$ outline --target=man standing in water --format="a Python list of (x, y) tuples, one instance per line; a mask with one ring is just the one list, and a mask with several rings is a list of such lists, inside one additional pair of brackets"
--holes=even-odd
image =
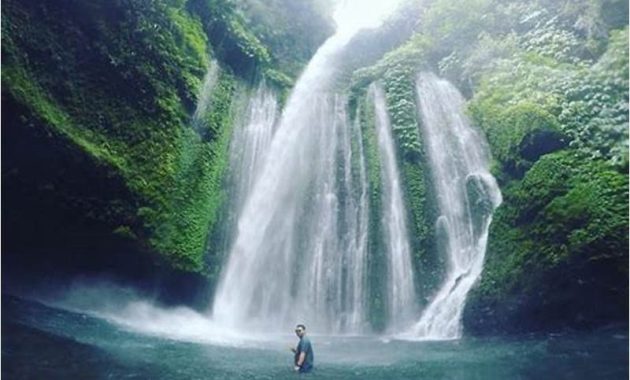
[(303, 324), (296, 325), (295, 334), (300, 338), (300, 340), (296, 348), (290, 348), (295, 355), (294, 359), (295, 365), (294, 371), (301, 373), (305, 373), (309, 372), (313, 369), (314, 357), (312, 346), (310, 341), (305, 332), (306, 328)]

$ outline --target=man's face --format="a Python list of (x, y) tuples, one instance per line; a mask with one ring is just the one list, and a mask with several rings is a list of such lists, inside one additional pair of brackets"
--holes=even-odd
[(297, 327), (295, 330), (295, 332), (298, 337), (302, 337), (304, 333), (304, 329), (300, 328), (302, 327)]

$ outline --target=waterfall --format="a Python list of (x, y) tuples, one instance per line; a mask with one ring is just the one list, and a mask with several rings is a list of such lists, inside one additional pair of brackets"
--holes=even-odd
[(501, 193), (494, 178), (489, 172), (489, 152), (483, 136), (472, 127), (463, 113), (464, 99), (452, 84), (429, 73), (422, 73), (418, 76), (417, 87), (419, 107), (422, 118), (422, 134), (426, 142), (425, 147), (429, 159), (434, 187), (437, 196), (440, 215), (436, 223), (436, 229), (443, 238), (438, 242), (442, 251), (447, 253), (447, 272), (445, 280), (413, 329), (414, 336), (429, 339), (457, 339), (462, 335), (461, 318), (467, 294), (482, 272), (488, 232), (493, 210), (501, 203)]
[(381, 172), (383, 191), (382, 197), (383, 209), (383, 220), (382, 220), (388, 268), (387, 292), (389, 329), (395, 331), (408, 327), (416, 311), (416, 298), (414, 284), (413, 267), (411, 261), (411, 252), (405, 218), (403, 196), (389, 118), (386, 105), (385, 96), (381, 87), (373, 84), (369, 88), (370, 96), (374, 99), (375, 117), (378, 143), (381, 159)]
[(209, 64), (199, 92), (199, 98), (197, 102), (197, 105), (192, 118), (192, 127), (198, 130), (204, 123), (203, 117), (208, 114), (211, 106), (211, 95), (219, 77), (219, 66), (215, 60), (211, 60)]
[(358, 166), (358, 179), (353, 174), (353, 155), (350, 132), (355, 133), (357, 143), (361, 144), (360, 129), (351, 131), (346, 113), (346, 99), (336, 95), (331, 102), (332, 120), (325, 122), (316, 134), (318, 143), (317, 161), (313, 162), (311, 168), (313, 179), (309, 184), (308, 194), (302, 205), (303, 212), (298, 219), (298, 224), (307, 228), (297, 244), (305, 270), (300, 283), (297, 287), (297, 315), (304, 319), (317, 315), (319, 327), (332, 332), (359, 332), (365, 328), (365, 277), (368, 215), (367, 210), (367, 185), (364, 165), (359, 146)]
[(215, 321), (228, 327), (254, 326), (270, 331), (286, 331), (299, 321), (321, 331), (330, 332), (358, 332), (363, 329), (365, 296), (363, 270), (365, 263), (367, 212), (364, 168), (353, 164), (364, 158), (353, 159), (351, 139), (360, 140), (359, 130), (349, 128), (345, 99), (330, 92), (339, 66), (337, 55), (350, 37), (346, 34), (339, 34), (330, 38), (317, 52), (298, 81), (291, 94), (262, 162), (258, 162), (251, 184), (243, 198), (233, 242), (216, 291), (212, 314)]
[(257, 179), (269, 147), (278, 120), (278, 104), (275, 94), (262, 82), (247, 103), (244, 117), (237, 119), (233, 137), (230, 146), (230, 166), (233, 177), (231, 181), (234, 192), (231, 198), (236, 213), (240, 212), (241, 206), (252, 189), (254, 184)]
[[(348, 323), (355, 332), (367, 331), (366, 306), (367, 252), (369, 212), (369, 193), (363, 143), (360, 122), (360, 108), (358, 108), (352, 131), (352, 137), (348, 132), (344, 133), (344, 151), (346, 152), (344, 164), (345, 193), (348, 198), (348, 205), (344, 216), (349, 233), (346, 238), (345, 254), (347, 258), (345, 270), (352, 272), (352, 281), (347, 282), (344, 291), (346, 295), (345, 304), (352, 305)], [(353, 155), (351, 142), (356, 141), (357, 153)], [(358, 168), (354, 172), (350, 169), (354, 167)]]

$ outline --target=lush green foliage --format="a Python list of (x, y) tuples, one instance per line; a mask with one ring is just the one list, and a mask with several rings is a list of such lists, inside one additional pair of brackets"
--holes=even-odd
[(404, 158), (408, 161), (413, 162), (417, 162), (422, 155), (422, 151), (418, 131), (418, 123), (416, 119), (416, 108), (414, 78), (415, 73), (412, 67), (399, 64), (387, 68), (384, 74), (384, 80), (386, 99), (388, 106), (388, 113), (391, 119), (392, 129)]
[[(477, 121), (487, 133), (499, 159), (509, 161), (506, 150), (515, 150), (521, 142), (519, 136), (525, 136), (532, 127), (561, 131), (569, 138), (570, 144), (587, 157), (608, 159), (615, 164), (627, 163), (628, 84), (627, 77), (627, 59), (628, 39), (627, 30), (614, 32), (608, 52), (596, 63), (591, 66), (586, 60), (575, 63), (562, 63), (552, 58), (529, 52), (499, 61), (492, 72), (485, 75), (473, 101), (472, 108)], [(513, 115), (514, 111), (518, 114), (523, 107), (529, 108), (544, 118), (539, 121), (527, 120), (532, 116)], [(512, 128), (504, 127), (500, 123), (512, 123)], [(505, 134), (517, 134), (510, 137)]]
[[(469, 99), (469, 111), (473, 121), (486, 133), (495, 162), (493, 169), (501, 184), (505, 199), (492, 224), (486, 272), (469, 305), (467, 323), (484, 314), (489, 325), (509, 315), (526, 315), (543, 323), (545, 317), (531, 317), (532, 308), (552, 310), (563, 300), (580, 312), (584, 321), (595, 321), (593, 314), (583, 313), (589, 302), (578, 301), (575, 284), (566, 284), (571, 290), (551, 297), (552, 277), (579, 273), (589, 295), (595, 290), (612, 298), (612, 306), (601, 313), (611, 318), (619, 312), (619, 297), (627, 297), (627, 286), (621, 286), (619, 274), (627, 270), (627, 236), (620, 232), (628, 229), (627, 206), (628, 124), (628, 51), (627, 4), (614, 0), (552, 1), (525, 1), (469, 0), (455, 4), (445, 0), (427, 2), (419, 14), (414, 35), (375, 64), (354, 72), (351, 90), (354, 97), (360, 97), (362, 89), (374, 81), (382, 81), (387, 91), (388, 106), (396, 134), (415, 241), (424, 241), (418, 259), (429, 265), (435, 278), (440, 278), (440, 263), (431, 244), (433, 238), (430, 182), (423, 172), (421, 137), (408, 132), (417, 131), (413, 85), (417, 71), (433, 70), (453, 81)], [(610, 268), (612, 281), (606, 279), (600, 268)], [(515, 294), (520, 292), (529, 300), (521, 302)], [(548, 319), (561, 318), (550, 312)], [(545, 295), (537, 300), (534, 294)]]
[[(467, 324), (490, 329), (495, 324), (512, 329), (542, 328), (565, 319), (568, 323), (586, 325), (608, 318), (619, 318), (627, 293), (622, 273), (627, 273), (627, 191), (628, 139), (628, 42), (627, 17), (610, 16), (613, 3), (620, 15), (628, 6), (614, 1), (553, 2), (541, 1), (523, 2), (471, 1), (457, 6), (471, 11), (466, 16), (445, 1), (435, 1), (425, 13), (425, 23), (418, 32), (424, 39), (425, 62), (456, 83), (470, 98), (469, 107), (472, 118), (486, 133), (496, 164), (494, 170), (502, 185), (504, 203), (497, 212), (490, 233), (486, 268), (478, 289), (473, 292), (467, 311)], [(597, 314), (588, 311), (594, 292), (611, 302)], [(579, 316), (579, 322), (560, 313), (561, 303)], [(557, 275), (567, 279), (561, 284), (567, 290), (557, 290)], [(508, 326), (520, 318), (526, 318), (522, 326)], [(452, 24), (441, 20), (458, 20)]]
[[(228, 162), (228, 150), (233, 122), (233, 116), (236, 111), (231, 108), (235, 84), (234, 78), (223, 74), (213, 92), (212, 109), (206, 117), (207, 132), (202, 131), (202, 136), (212, 136), (204, 141), (194, 130), (187, 128), (180, 132), (186, 135), (179, 140), (179, 163), (175, 173), (175, 185), (170, 195), (169, 209), (154, 214), (156, 230), (151, 242), (160, 252), (169, 252), (180, 265), (187, 268), (194, 262), (194, 267), (188, 269), (199, 270), (203, 268), (204, 259), (202, 254), (208, 250), (216, 254), (218, 250), (217, 247), (206, 247), (206, 241), (208, 234), (215, 226), (226, 197), (223, 178)], [(140, 210), (143, 215), (150, 215), (153, 210), (146, 208)]]
[(267, 49), (254, 34), (245, 27), (243, 18), (237, 11), (236, 4), (230, 0), (190, 0), (187, 6), (191, 11), (200, 16), (206, 33), (210, 40), (217, 55), (237, 73), (246, 76), (253, 75), (257, 66), (267, 64), (271, 58)]
[(492, 149), (493, 156), (501, 163), (501, 170), (495, 171), (495, 175), (504, 180), (505, 175), (519, 177), (542, 155), (566, 146), (566, 138), (561, 131), (557, 119), (539, 106), (525, 101), (506, 107), (502, 107), (497, 103), (490, 101), (482, 107), (475, 105), (471, 107), (475, 120), (485, 131)]
[(271, 69), (285, 73), (294, 78), (298, 76), (303, 67), (310, 59), (318, 48), (328, 36), (332, 34), (332, 21), (327, 19), (324, 15), (324, 5), (321, 1), (313, 0), (304, 1), (280, 0), (241, 0), (236, 3), (243, 16), (244, 22), (248, 29), (259, 38), (262, 43), (269, 47), (272, 62)]
[[(471, 296), (468, 320), (470, 326), (476, 329), (495, 329), (519, 330), (569, 324), (589, 326), (611, 319), (623, 317), (627, 311), (627, 288), (623, 284), (627, 280), (628, 210), (628, 177), (614, 170), (609, 164), (600, 160), (585, 163), (582, 159), (567, 151), (543, 156), (527, 173), (521, 181), (514, 181), (504, 191), (504, 204), (496, 213), (492, 226), (483, 278)], [(488, 311), (494, 309), (497, 314), (488, 318)], [(592, 302), (602, 302), (599, 308), (593, 308)], [(514, 325), (515, 320), (522, 320), (522, 325)]]
[(236, 73), (249, 79), (261, 74), (272, 84), (286, 91), (316, 49), (331, 32), (331, 22), (322, 16), (322, 10), (316, 1), (296, 2), (284, 0), (263, 1), (219, 0), (189, 0), (188, 7), (191, 11), (201, 16), (204, 28), (217, 55)]
[[(248, 80), (261, 73), (276, 83), (287, 86), (291, 83), (284, 72), (271, 68), (272, 56), (251, 28), (235, 2), (228, 0), (186, 0), (137, 1), (123, 0), (86, 2), (64, 0), (59, 2), (11, 1), (2, 6), (3, 98), (11, 99), (23, 106), (47, 129), (52, 143), (59, 138), (68, 140), (68, 149), (79, 149), (94, 159), (96, 164), (111, 167), (134, 195), (134, 199), (120, 199), (116, 201), (137, 210), (132, 218), (109, 221), (114, 234), (137, 240), (140, 245), (165, 257), (173, 267), (189, 271), (215, 273), (217, 268), (207, 268), (206, 252), (218, 253), (207, 233), (215, 227), (226, 198), (223, 181), (233, 117), (236, 112), (233, 101), (238, 81), (230, 70)], [(202, 79), (213, 55), (223, 68), (212, 94), (211, 109), (201, 125), (191, 126), (190, 116), (195, 106)], [(110, 215), (109, 208), (83, 211), (91, 215)], [(300, 41), (300, 34), (293, 34), (294, 42)]]
[[(540, 125), (545, 128), (559, 129), (568, 137), (567, 143), (581, 151), (585, 157), (610, 159), (614, 164), (627, 164), (628, 44), (627, 18), (611, 15), (611, 8), (623, 13), (624, 5), (617, 1), (548, 2), (544, 1), (514, 2), (501, 2), (489, 0), (474, 0), (455, 6), (445, 1), (434, 1), (421, 17), (422, 21), (415, 38), (417, 42), (408, 44), (422, 53), (424, 62), (455, 82), (466, 93), (474, 96), (472, 103), (473, 113), (479, 123), (488, 133), (500, 160), (508, 161), (504, 155), (511, 149), (513, 163), (519, 160), (514, 154), (521, 138), (526, 136), (529, 131), (499, 126), (508, 116), (507, 107), (530, 108), (546, 119)], [(607, 46), (605, 54), (598, 58)], [(503, 136), (491, 136), (496, 132)], [(528, 125), (524, 118), (522, 125)]]

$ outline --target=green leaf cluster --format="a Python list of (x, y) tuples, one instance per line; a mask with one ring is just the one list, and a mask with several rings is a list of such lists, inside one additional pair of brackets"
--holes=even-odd
[[(446, 0), (434, 0), (423, 5), (412, 37), (373, 65), (355, 71), (352, 78), (351, 99), (360, 99), (366, 86), (375, 81), (383, 82), (399, 150), (408, 208), (413, 220), (413, 241), (424, 241), (425, 252), (416, 259), (430, 264), (431, 270), (417, 269), (417, 273), (439, 280), (443, 266), (434, 254), (432, 223), (435, 219), (429, 176), (420, 176), (409, 157), (416, 157), (421, 172), (427, 163), (422, 155), (421, 136), (413, 137), (405, 131), (417, 130), (414, 90), (415, 73), (429, 69), (452, 81), (468, 99), (468, 111), (474, 123), (486, 134), (494, 161), (492, 169), (502, 188), (504, 202), (496, 212), (491, 228), (485, 273), (477, 289), (473, 291), (467, 308), (469, 324), (511, 322), (522, 318), (540, 322), (563, 319), (558, 312), (563, 301), (585, 323), (595, 323), (596, 318), (615, 318), (628, 293), (621, 274), (627, 273), (628, 59), (627, 4), (615, 0), (533, 1), (466, 0), (455, 4)], [(612, 301), (600, 314), (588, 312), (588, 301), (595, 292)], [(560, 276), (568, 290), (553, 292)], [(579, 299), (580, 289), (589, 294), (583, 301)]]
[[(134, 199), (117, 199), (105, 208), (121, 204), (136, 211), (129, 220), (109, 220), (113, 234), (137, 240), (138, 245), (158, 254), (174, 267), (182, 270), (208, 273), (205, 255), (209, 248), (208, 233), (216, 223), (225, 199), (222, 181), (227, 165), (227, 151), (234, 113), (233, 100), (238, 79), (224, 69), (212, 94), (212, 108), (200, 129), (194, 129), (190, 119), (211, 54), (211, 47), (201, 19), (190, 11), (188, 1), (129, 1), (125, 0), (82, 2), (26, 1), (3, 3), (2, 12), (3, 96), (23, 106), (30, 113), (25, 117), (40, 120), (40, 128), (45, 128), (53, 145), (60, 139), (67, 141), (67, 149), (82, 151), (95, 160), (85, 164), (107, 166), (122, 179)], [(95, 215), (113, 215), (115, 210), (100, 209), (85, 211)]]
[[(522, 290), (530, 291), (535, 288), (548, 293), (559, 291), (549, 287), (549, 283), (539, 282), (556, 268), (564, 268), (570, 272), (596, 261), (611, 267), (611, 277), (618, 273), (627, 273), (627, 237), (628, 178), (614, 170), (610, 164), (600, 160), (585, 163), (577, 156), (569, 151), (562, 151), (544, 156), (528, 171), (522, 180), (512, 182), (504, 191), (504, 204), (496, 213), (492, 226), (483, 278), (475, 294), (488, 302), (493, 298), (506, 298)], [(578, 294), (567, 295), (576, 298)]]
[[(302, 69), (314, 54), (317, 49), (332, 32), (332, 20), (328, 19), (324, 4), (317, 0), (296, 1), (288, 0), (240, 0), (235, 2), (237, 9), (242, 16), (243, 24), (269, 49), (270, 59), (269, 68), (293, 80), (290, 84), (299, 75)], [(278, 84), (282, 85), (285, 80), (281, 80)]]
[(516, 139), (508, 139), (506, 135), (519, 136), (525, 134), (532, 126), (528, 116), (519, 117), (519, 109), (527, 107), (546, 117), (535, 122), (541, 128), (559, 129), (567, 138), (569, 144), (586, 157), (606, 159), (617, 165), (627, 165), (628, 119), (627, 107), (628, 99), (627, 61), (627, 29), (612, 32), (609, 48), (601, 59), (593, 64), (583, 61), (565, 64), (533, 53), (522, 53), (498, 63), (493, 70), (483, 75), (483, 79), (471, 103), (471, 111), (477, 122), (485, 130), (498, 158), (505, 162), (518, 159), (513, 153), (508, 157), (508, 151), (521, 142)]

